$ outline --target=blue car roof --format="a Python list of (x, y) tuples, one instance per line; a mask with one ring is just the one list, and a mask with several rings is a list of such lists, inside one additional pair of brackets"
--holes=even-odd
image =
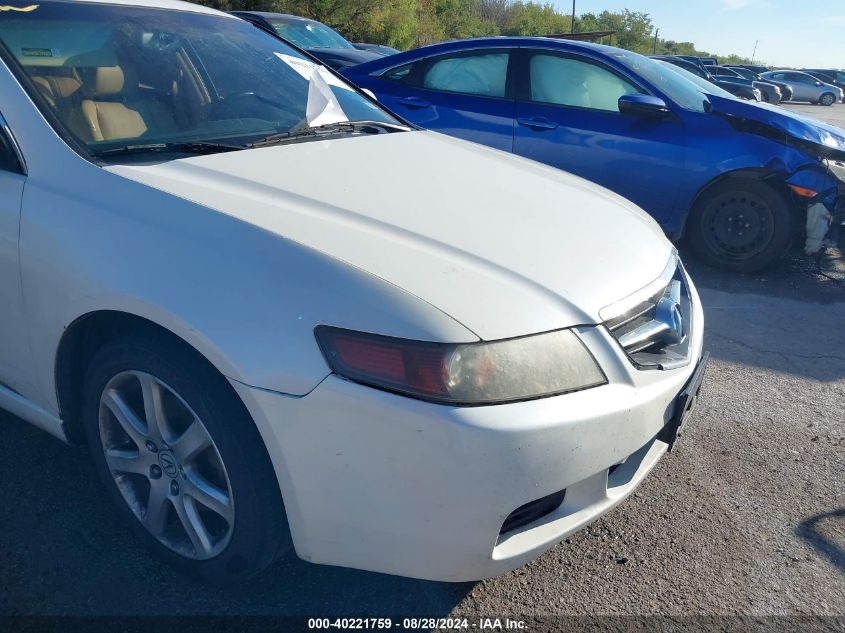
[[(611, 56), (624, 50), (614, 47), (600, 44), (546, 37), (496, 36), (456, 40), (433, 44), (414, 49), (361, 65), (346, 69), (350, 75), (360, 73), (367, 74), (377, 69), (394, 67), (415, 59), (462, 50), (470, 50), (484, 46), (529, 47), (535, 47), (539, 46), (571, 51), (589, 51)], [(631, 54), (630, 50), (624, 53)]]

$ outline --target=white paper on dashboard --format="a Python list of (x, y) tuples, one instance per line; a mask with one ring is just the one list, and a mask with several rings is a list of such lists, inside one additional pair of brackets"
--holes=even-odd
[(308, 100), (306, 107), (306, 120), (310, 128), (311, 127), (347, 121), (348, 119), (332, 90), (332, 86), (348, 90), (350, 88), (321, 66), (311, 61), (276, 52), (277, 57), (309, 82)]
[(315, 69), (319, 71), (320, 76), (331, 86), (351, 91), (353, 91), (351, 87), (342, 81), (322, 66), (308, 60), (276, 52), (275, 55), (282, 61), (303, 77), (310, 80), (312, 73)]
[(306, 109), (306, 119), (310, 127), (348, 121), (347, 117), (330, 86), (325, 80), (318, 69), (314, 69), (309, 80), (308, 99)]

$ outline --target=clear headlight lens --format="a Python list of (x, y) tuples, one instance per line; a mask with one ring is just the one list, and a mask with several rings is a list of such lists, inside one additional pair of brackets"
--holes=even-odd
[(448, 344), (424, 342), (393, 338), (324, 326), (320, 326), (315, 331), (320, 348), (333, 371), (342, 377), (371, 386), (430, 401), (459, 405), (497, 404), (557, 395), (606, 384), (607, 379), (587, 349), (574, 332), (566, 330), (502, 341), (465, 344)]

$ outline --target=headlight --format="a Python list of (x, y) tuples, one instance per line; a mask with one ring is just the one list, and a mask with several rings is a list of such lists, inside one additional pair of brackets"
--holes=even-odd
[(580, 339), (570, 329), (502, 341), (465, 344), (448, 344), (424, 342), (382, 336), (323, 326), (315, 330), (317, 340), (324, 356), (334, 372), (348, 379), (374, 387), (425, 400), (454, 405), (488, 405), (547, 397), (607, 384), (606, 377)]

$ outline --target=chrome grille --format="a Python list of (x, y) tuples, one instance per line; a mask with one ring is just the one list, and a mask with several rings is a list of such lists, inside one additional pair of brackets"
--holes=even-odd
[(692, 326), (692, 309), (691, 298), (686, 274), (679, 260), (674, 259), (664, 276), (658, 290), (643, 300), (630, 307), (626, 307), (613, 317), (606, 320), (604, 324), (626, 353), (631, 362), (640, 370), (668, 370), (687, 365), (690, 359), (690, 330)]

